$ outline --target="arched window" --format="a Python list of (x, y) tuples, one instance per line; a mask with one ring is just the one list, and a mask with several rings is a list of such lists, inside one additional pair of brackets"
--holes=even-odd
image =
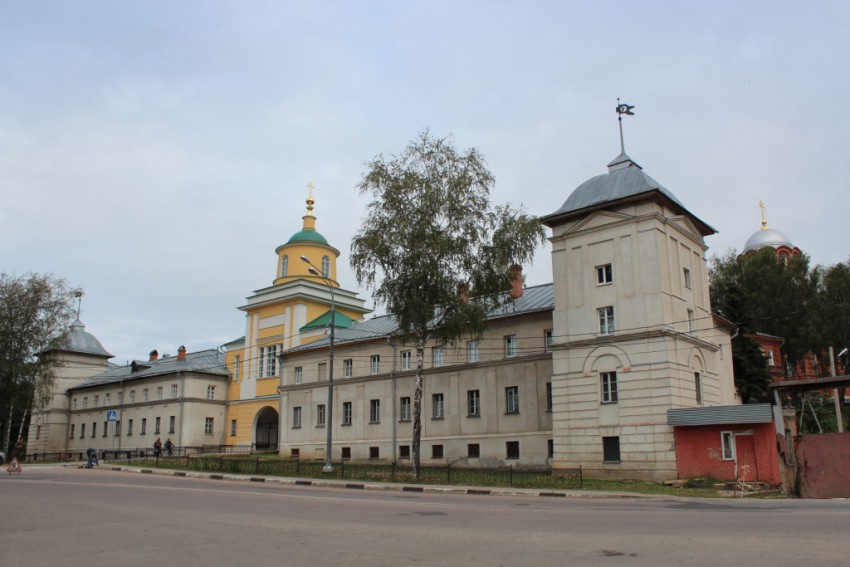
[(328, 256), (323, 256), (322, 261), (322, 273), (324, 277), (329, 278), (330, 278), (330, 260)]
[(284, 255), (281, 260), (280, 277), (286, 277), (288, 272), (288, 256)]

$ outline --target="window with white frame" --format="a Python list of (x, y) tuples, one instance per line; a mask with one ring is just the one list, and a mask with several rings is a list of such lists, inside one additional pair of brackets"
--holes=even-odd
[(330, 258), (326, 255), (322, 257), (322, 275), (326, 278), (330, 278)]
[(380, 399), (374, 399), (370, 401), (370, 423), (380, 423)]
[(238, 354), (234, 358), (234, 364), (233, 381), (236, 382), (239, 380), (240, 369), (241, 363), (241, 358)]
[(411, 397), (400, 397), (400, 421), (411, 421)]
[(412, 360), (411, 351), (407, 350), (401, 352), (401, 370), (411, 370), (411, 362)]
[(209, 400), (214, 400), (215, 398), (216, 386), (214, 385), (208, 385), (206, 391), (206, 398)]
[(104, 405), (108, 406), (111, 402), (109, 393), (106, 393), (104, 397)]
[(600, 372), (601, 394), (602, 403), (618, 403), (617, 377), (617, 372)]
[(302, 418), (302, 409), (300, 406), (292, 407), (292, 415), (293, 419), (292, 426), (294, 428), (301, 428)]
[(517, 355), (517, 339), (516, 335), (509, 335), (504, 337), (505, 357), (513, 357)]
[(294, 383), (297, 384), (301, 384), (303, 380), (303, 367), (299, 366), (295, 367), (294, 368)]
[(380, 355), (371, 355), (371, 374), (380, 374)]
[(684, 268), (683, 271), (684, 280), (684, 284), (686, 288), (691, 289), (692, 287), (692, 281), (691, 270), (687, 268)]
[(608, 263), (603, 265), (596, 266), (597, 281), (597, 285), (605, 285), (613, 283), (613, 277), (612, 264)]
[(444, 408), (444, 396), (442, 393), (432, 394), (432, 417), (435, 419), (441, 419), (445, 417)]
[(123, 392), (118, 392), (117, 395), (117, 402), (119, 405), (124, 403), (124, 396)]
[(349, 378), (353, 377), (353, 359), (344, 359), (343, 364), (343, 378)]
[(481, 409), (480, 390), (467, 390), (467, 396), (468, 416), (475, 417), (479, 417)]
[(506, 396), (506, 413), (512, 414), (519, 413), (520, 409), (519, 400), (519, 390), (518, 386), (511, 386), (505, 388)]
[(326, 423), (326, 408), (325, 404), (318, 404), (316, 414), (316, 425), (319, 427), (324, 427)]
[(88, 407), (88, 397), (83, 397), (82, 404), (82, 406), (84, 409)]
[(438, 367), (443, 366), (444, 362), (444, 347), (440, 346), (432, 347), (432, 356), (433, 366)]
[(688, 332), (693, 333), (696, 329), (695, 312), (691, 309), (687, 309), (688, 327)]
[(598, 309), (599, 327), (599, 333), (602, 335), (610, 335), (614, 333), (614, 310), (613, 306), (607, 306)]
[(72, 403), (72, 410), (76, 410), (77, 408), (77, 398), (73, 398)]
[(178, 385), (176, 384), (172, 384), (171, 387), (171, 398), (177, 398), (178, 394)]
[(136, 399), (136, 392), (135, 390), (131, 390), (130, 393), (130, 403), (135, 403)]
[(544, 338), (545, 352), (551, 352), (552, 350), (553, 342), (554, 338), (553, 331), (552, 329), (544, 331)]
[(94, 407), (98, 407), (99, 403), (99, 396), (97, 395), (95, 395), (93, 399), (93, 405)]
[(767, 365), (770, 367), (775, 366), (774, 354), (772, 349), (764, 350), (763, 348), (763, 353), (766, 359)]
[(467, 341), (467, 358), (469, 363), (476, 363), (480, 361), (480, 353), (479, 342), (474, 340), (475, 341)]
[(702, 404), (703, 402), (702, 397), (701, 380), (701, 376), (699, 372), (694, 372), (695, 397), (697, 403)]
[(148, 388), (144, 388), (143, 391), (143, 401), (145, 402), (149, 401), (149, 390)]
[(214, 431), (214, 418), (212, 417), (206, 417), (205, 420), (205, 424), (204, 433), (207, 435), (212, 435)]
[(287, 255), (283, 255), (281, 259), (280, 277), (286, 277), (288, 274), (288, 257)]
[(344, 402), (342, 405), (343, 412), (342, 413), (342, 425), (351, 425), (353, 417), (352, 410), (352, 402)]
[(721, 431), (721, 438), (722, 460), (735, 460), (735, 442), (734, 433), (731, 431)]
[(281, 349), (281, 345), (271, 345), (264, 347), (260, 347), (259, 351), (258, 370), (258, 377), (272, 377), (277, 375), (278, 371), (279, 354)]
[(157, 400), (162, 400), (163, 398), (163, 388), (162, 386), (158, 386), (156, 390), (157, 398)]

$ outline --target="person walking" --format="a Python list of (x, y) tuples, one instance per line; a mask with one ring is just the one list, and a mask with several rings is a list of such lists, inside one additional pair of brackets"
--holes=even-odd
[(167, 438), (166, 442), (165, 443), (165, 448), (169, 457), (173, 455), (174, 445), (170, 438)]
[(153, 445), (154, 449), (155, 456), (157, 457), (161, 457), (162, 453), (162, 443), (160, 438), (158, 437), (154, 443)]

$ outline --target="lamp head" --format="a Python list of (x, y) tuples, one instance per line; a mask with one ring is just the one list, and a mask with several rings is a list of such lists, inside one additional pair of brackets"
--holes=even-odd
[(319, 272), (314, 268), (311, 265), (308, 269), (308, 272), (316, 276), (320, 276)]
[(310, 261), (306, 256), (302, 255), (301, 254), (300, 258), (302, 261), (309, 264), (310, 262)]

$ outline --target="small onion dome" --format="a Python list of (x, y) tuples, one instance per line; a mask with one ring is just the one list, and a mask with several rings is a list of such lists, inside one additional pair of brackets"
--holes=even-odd
[(745, 253), (768, 247), (775, 249), (782, 247), (793, 249), (793, 245), (787, 236), (779, 231), (771, 228), (764, 228), (759, 230), (747, 239), (744, 249)]

